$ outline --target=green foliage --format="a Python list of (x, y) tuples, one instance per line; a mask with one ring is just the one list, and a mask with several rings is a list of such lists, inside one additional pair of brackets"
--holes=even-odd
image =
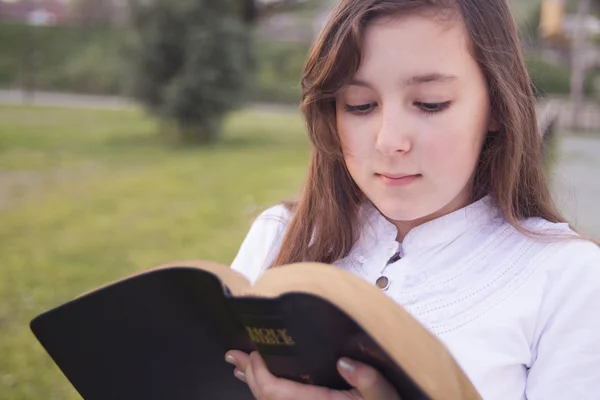
[(131, 75), (132, 93), (152, 112), (169, 123), (180, 133), (180, 138), (185, 142), (211, 142), (216, 138), (222, 117), (241, 103), (246, 86), (248, 72), (251, 68), (250, 41), (247, 27), (242, 23), (238, 15), (232, 12), (225, 2), (214, 2), (206, 0), (180, 0), (176, 2), (164, 0), (157, 0), (149, 4), (138, 7), (134, 14), (135, 40), (132, 50), (133, 71)]
[(84, 93), (99, 94), (122, 94), (123, 91), (124, 71), (125, 66), (124, 59), (117, 54), (118, 49), (107, 46), (100, 42), (93, 42), (74, 55), (65, 60), (64, 67), (48, 76), (43, 73), (39, 74), (42, 79), (53, 87), (66, 91), (73, 87)]
[[(532, 54), (528, 54), (525, 59), (529, 73), (536, 91), (539, 96), (556, 95), (566, 95), (570, 93), (570, 78), (571, 74), (569, 69), (562, 66), (551, 63), (538, 56)], [(594, 93), (594, 89), (592, 77), (588, 76), (585, 83), (585, 94), (590, 95)]]
[(154, 132), (154, 122), (139, 111), (98, 111), (42, 108), (0, 107), (0, 222), (0, 252), (2, 259), (0, 276), (0, 399), (5, 400), (55, 399), (68, 400), (80, 399), (29, 331), (28, 324), (32, 317), (81, 293), (129, 274), (174, 259), (209, 259), (224, 263), (231, 262), (252, 221), (260, 211), (285, 198), (295, 195), (304, 179), (308, 157), (307, 142), (299, 115), (244, 111), (231, 114), (224, 121), (222, 139), (211, 148), (175, 148), (164, 146)]
[(519, 32), (521, 40), (525, 45), (532, 47), (536, 47), (540, 45), (539, 38), (539, 27), (541, 15), (541, 0), (535, 0), (534, 2), (524, 3), (520, 5), (520, 19), (518, 23), (519, 27)]
[(28, 82), (33, 74), (35, 88), (41, 90), (68, 91), (101, 94), (117, 94), (121, 92), (124, 60), (121, 41), (123, 31), (100, 28), (88, 28), (57, 26), (30, 26), (19, 24), (0, 24), (0, 87), (21, 87)]
[(309, 48), (309, 43), (277, 42), (263, 42), (257, 45), (256, 49), (258, 65), (257, 72), (257, 77), (253, 87), (253, 98), (260, 101), (271, 102), (298, 103), (300, 99), (300, 76)]
[(85, 26), (109, 26), (114, 22), (117, 11), (117, 1), (113, 0), (104, 0), (100, 1), (96, 0), (70, 0), (68, 5), (70, 13), (76, 18), (79, 23)]
[[(112, 95), (126, 94), (132, 90), (126, 76), (131, 74), (131, 54), (124, 38), (130, 38), (125, 31), (97, 28), (92, 29), (79, 27), (30, 27), (12, 24), (0, 24), (0, 87), (20, 87), (23, 80), (25, 50), (29, 45), (29, 35), (34, 34), (41, 56), (35, 70), (36, 87), (43, 90)], [(300, 74), (309, 45), (305, 43), (291, 43), (271, 41), (264, 41), (253, 44), (254, 59), (246, 96), (248, 100), (267, 102), (297, 103), (300, 97), (299, 82)]]
[(520, 25), (526, 21), (531, 18), (532, 14), (540, 5), (542, 0), (510, 0), (509, 3), (512, 13), (516, 21)]
[(556, 127), (549, 135), (549, 136), (544, 138), (544, 164), (547, 176), (550, 180), (552, 178), (555, 166), (557, 162), (559, 142), (560, 139), (557, 132), (556, 133)]

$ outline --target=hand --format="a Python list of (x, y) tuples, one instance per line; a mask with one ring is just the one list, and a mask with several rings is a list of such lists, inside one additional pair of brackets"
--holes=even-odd
[(376, 370), (369, 366), (349, 359), (343, 358), (338, 361), (337, 367), (340, 374), (354, 389), (347, 391), (338, 391), (317, 386), (308, 385), (276, 377), (269, 372), (262, 358), (257, 352), (253, 352), (249, 355), (243, 352), (233, 350), (226, 353), (226, 361), (235, 365), (234, 375), (239, 379), (247, 383), (254, 396), (258, 400), (294, 400), (298, 399), (329, 400), (401, 400), (395, 390)]

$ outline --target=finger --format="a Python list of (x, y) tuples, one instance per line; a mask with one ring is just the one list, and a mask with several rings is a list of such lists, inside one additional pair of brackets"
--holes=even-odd
[(227, 352), (225, 357), (226, 361), (236, 366), (234, 372), (234, 376), (246, 383), (247, 383), (253, 395), (256, 399), (260, 399), (263, 397), (260, 394), (259, 389), (255, 382), (255, 381), (250, 364), (250, 360), (249, 355), (241, 351), (233, 350)]
[(225, 355), (225, 360), (229, 363), (234, 365), (242, 371), (246, 371), (245, 370), (249, 364), (249, 355), (241, 351), (237, 350), (229, 350)]
[(390, 400), (400, 400), (399, 396), (393, 386), (378, 372), (372, 367), (362, 363), (345, 358), (338, 360), (338, 370), (344, 379), (351, 385), (357, 389), (365, 400), (383, 399)]
[(256, 399), (264, 400), (266, 398), (262, 392), (262, 388), (258, 385), (255, 376), (255, 372), (252, 366), (249, 361), (249, 364), (245, 372), (245, 379), (252, 393)]
[(283, 397), (286, 395), (281, 392), (286, 390), (284, 383), (282, 389), (281, 385), (283, 380), (280, 379), (271, 374), (259, 353), (255, 352), (252, 352), (249, 357), (250, 366), (249, 367), (251, 378), (256, 387), (256, 391), (265, 399), (271, 399), (286, 400), (290, 397)]
[(236, 367), (234, 370), (234, 376), (243, 381), (246, 382), (246, 370), (249, 365), (249, 355), (241, 351), (233, 350), (228, 352), (227, 352), (225, 356), (225, 360)]
[(262, 358), (257, 352), (250, 353), (250, 372), (251, 378), (257, 386), (257, 390), (263, 399), (292, 400), (319, 399), (340, 399), (339, 393), (325, 388), (308, 385), (285, 379), (279, 378), (271, 374)]

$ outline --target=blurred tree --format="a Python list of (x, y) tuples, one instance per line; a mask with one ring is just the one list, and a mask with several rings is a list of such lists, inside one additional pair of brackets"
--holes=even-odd
[(246, 23), (252, 23), (256, 21), (260, 18), (273, 13), (292, 10), (296, 8), (305, 6), (312, 7), (318, 6), (323, 0), (226, 0), (241, 16)]
[(254, 67), (251, 55), (251, 36), (240, 15), (233, 10), (226, 0), (138, 0), (132, 3), (132, 24), (134, 31), (134, 42), (131, 56), (133, 65), (131, 80), (133, 95), (164, 122), (162, 132), (186, 143), (209, 143), (217, 138), (223, 116), (243, 102), (249, 72)]
[(238, 7), (238, 10), (240, 13), (243, 21), (247, 23), (251, 23), (255, 22), (258, 17), (258, 5), (255, 0), (229, 0), (233, 3), (232, 6), (234, 7)]
[(69, 4), (71, 16), (79, 23), (86, 26), (107, 26), (112, 25), (118, 17), (119, 5), (119, 0), (71, 0)]

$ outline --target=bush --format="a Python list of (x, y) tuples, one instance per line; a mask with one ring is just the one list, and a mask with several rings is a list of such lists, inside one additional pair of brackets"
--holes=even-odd
[(258, 66), (258, 74), (254, 82), (252, 92), (253, 99), (257, 101), (293, 103), (298, 103), (300, 99), (300, 76), (309, 47), (309, 43), (279, 42), (271, 42), (265, 41), (256, 46), (256, 51)]
[(100, 43), (93, 42), (79, 53), (74, 55), (67, 60), (63, 69), (56, 74), (58, 80), (64, 82), (65, 91), (76, 87), (78, 91), (86, 93), (111, 94), (119, 94), (124, 91), (122, 86), (124, 77), (124, 60), (118, 56), (118, 50), (113, 48), (108, 48)]
[(522, 16), (519, 23), (519, 32), (521, 41), (525, 46), (534, 47), (539, 46), (539, 31), (538, 31), (541, 15), (541, 1), (538, 0), (530, 4), (523, 4), (521, 10)]
[[(35, 83), (37, 89), (42, 90), (114, 95), (128, 93), (130, 88), (124, 86), (130, 65), (130, 53), (124, 40), (129, 36), (124, 31), (105, 28), (65, 27), (32, 27), (16, 24), (0, 24), (0, 87), (21, 87), (24, 81), (24, 62), (28, 48), (32, 46), (31, 39), (35, 41), (34, 45), (39, 54), (38, 63), (35, 67)], [(308, 43), (264, 41), (254, 44), (255, 73), (250, 82), (249, 99), (254, 101), (288, 103), (297, 103), (300, 98), (299, 80), (304, 61), (309, 47)]]
[[(571, 73), (569, 69), (559, 65), (554, 64), (534, 55), (528, 54), (525, 58), (526, 63), (536, 94), (542, 97), (549, 95), (566, 95), (570, 93), (570, 81)], [(594, 93), (593, 79), (589, 75), (585, 83), (585, 94), (590, 95)]]
[(35, 89), (105, 94), (119, 94), (122, 78), (121, 31), (99, 28), (90, 28), (59, 26), (30, 26), (19, 24), (0, 24), (0, 87), (21, 87), (28, 82), (33, 73)]
[(225, 2), (214, 2), (207, 0), (180, 0), (176, 1), (159, 0), (139, 7), (134, 12), (135, 41), (132, 50), (132, 94), (153, 113), (163, 119), (169, 133), (176, 132), (176, 137), (185, 142), (211, 142), (216, 138), (222, 116), (242, 103), (248, 73), (251, 68), (250, 45), (248, 29)]

